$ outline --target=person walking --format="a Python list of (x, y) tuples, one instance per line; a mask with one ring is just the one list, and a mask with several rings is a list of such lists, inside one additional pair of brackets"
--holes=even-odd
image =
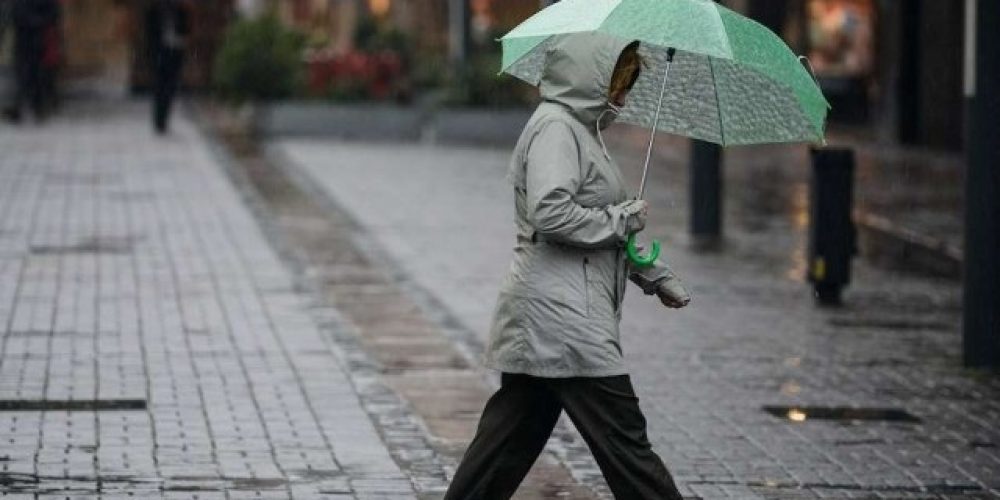
[(40, 70), (39, 74), (42, 97), (46, 114), (52, 113), (58, 109), (60, 103), (58, 89), (59, 71), (63, 63), (64, 51), (63, 35), (61, 27), (61, 8), (56, 0), (56, 5), (59, 10), (54, 21), (43, 28), (42, 35), (42, 49), (40, 57)]
[[(12, 23), (12, 0), (0, 0), (0, 54), (2, 54), (7, 40), (7, 34)], [(4, 92), (7, 90), (7, 82), (0, 81), (0, 102), (4, 103), (8, 102), (7, 97)], [(16, 84), (11, 77), (11, 83), (10, 88), (14, 88)]]
[(644, 228), (647, 208), (646, 201), (630, 199), (621, 172), (607, 150), (600, 132), (615, 120), (642, 68), (637, 42), (627, 42), (595, 31), (554, 36), (548, 49), (540, 88), (542, 100), (517, 141), (509, 167), (509, 177), (514, 186), (517, 234), (513, 260), (500, 292), (485, 357), (486, 365), (501, 372), (501, 387), (486, 404), (479, 425), (445, 496), (447, 500), (510, 499), (543, 448), (564, 409), (589, 446), (615, 497), (622, 500), (682, 499), (665, 465), (650, 447), (644, 419), (624, 363), (618, 327), (627, 278), (670, 308), (685, 307), (691, 300), (680, 279), (660, 260), (645, 268), (634, 267), (625, 256), (624, 246), (629, 235)]
[(10, 16), (14, 31), (14, 61), (16, 85), (14, 101), (4, 113), (10, 121), (17, 122), (21, 120), (23, 106), (29, 105), (37, 120), (43, 120), (49, 105), (45, 73), (49, 34), (57, 32), (61, 17), (61, 7), (57, 0), (11, 0)]
[(153, 86), (153, 122), (155, 130), (161, 134), (167, 133), (172, 105), (181, 81), (184, 59), (184, 51), (190, 32), (190, 17), (187, 6), (180, 0), (155, 0), (146, 15), (146, 37), (152, 72)]

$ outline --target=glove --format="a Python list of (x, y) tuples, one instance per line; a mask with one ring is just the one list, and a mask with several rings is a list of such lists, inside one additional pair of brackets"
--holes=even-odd
[(628, 216), (628, 233), (633, 234), (642, 231), (645, 227), (648, 208), (647, 202), (643, 200), (629, 200), (616, 206), (620, 209)]
[(682, 281), (675, 275), (672, 274), (658, 284), (655, 293), (664, 306), (677, 309), (682, 308), (690, 303), (691, 298)]

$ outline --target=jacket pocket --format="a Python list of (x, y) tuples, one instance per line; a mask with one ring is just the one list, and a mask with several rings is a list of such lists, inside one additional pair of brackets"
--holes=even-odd
[(583, 257), (582, 261), (583, 269), (583, 291), (586, 315), (589, 317), (591, 313), (591, 307), (590, 274), (589, 265), (590, 267), (589, 257)]

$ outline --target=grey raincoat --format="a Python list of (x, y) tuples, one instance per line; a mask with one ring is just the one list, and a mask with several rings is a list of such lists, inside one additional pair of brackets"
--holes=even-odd
[(618, 331), (627, 276), (650, 295), (674, 277), (661, 260), (645, 270), (629, 266), (623, 244), (639, 223), (628, 209), (630, 197), (619, 169), (604, 148), (597, 129), (608, 126), (614, 116), (608, 105), (608, 88), (615, 64), (628, 42), (597, 33), (579, 33), (559, 36), (549, 48), (540, 88), (543, 100), (527, 124), (513, 151), (509, 176), (515, 188), (517, 239), (512, 264), (500, 290), (485, 358), (486, 366), (502, 371), (544, 377), (600, 377), (626, 374)]

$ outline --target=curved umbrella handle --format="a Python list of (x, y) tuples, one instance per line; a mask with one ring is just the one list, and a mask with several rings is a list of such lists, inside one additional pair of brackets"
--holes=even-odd
[(626, 246), (626, 252), (629, 259), (633, 264), (639, 267), (650, 267), (658, 258), (661, 251), (661, 243), (657, 240), (653, 240), (651, 244), (651, 252), (646, 256), (640, 255), (636, 240), (636, 234), (632, 233), (628, 238)]

